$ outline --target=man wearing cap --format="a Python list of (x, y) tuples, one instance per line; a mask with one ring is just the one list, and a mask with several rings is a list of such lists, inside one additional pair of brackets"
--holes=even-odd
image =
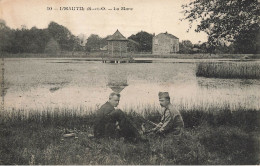
[(122, 136), (123, 137), (130, 140), (144, 140), (144, 139), (138, 131), (137, 127), (134, 125), (130, 119), (128, 119), (124, 112), (118, 109), (114, 108), (118, 106), (120, 99), (120, 94), (114, 92), (110, 94), (109, 99), (106, 103), (102, 105), (100, 109), (96, 112), (97, 118), (96, 122), (94, 125), (94, 136), (98, 138), (103, 137), (114, 137), (114, 138)]
[(164, 109), (161, 119), (161, 121), (156, 127), (151, 130), (154, 132), (160, 134), (166, 135), (170, 133), (174, 134), (175, 135), (179, 135), (184, 126), (184, 123), (182, 117), (180, 113), (170, 102), (170, 97), (168, 92), (159, 92), (158, 97), (159, 95), (159, 100), (160, 104)]

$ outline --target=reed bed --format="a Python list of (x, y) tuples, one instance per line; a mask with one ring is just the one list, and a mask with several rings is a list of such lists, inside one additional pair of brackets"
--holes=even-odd
[[(187, 109), (183, 108), (180, 110), (184, 120), (185, 126), (183, 134), (179, 136), (161, 137), (148, 136), (148, 143), (136, 143), (126, 142), (122, 139), (92, 139), (88, 138), (88, 134), (93, 133), (92, 126), (95, 121), (95, 114), (92, 112), (87, 112), (81, 109), (58, 108), (54, 109), (49, 108), (44, 111), (32, 110), (14, 110), (6, 112), (1, 112), (0, 121), (0, 164), (23, 164), (27, 165), (48, 164), (54, 165), (59, 164), (82, 164), (86, 165), (91, 164), (129, 164), (133, 165), (142, 164), (225, 164), (259, 164), (259, 132), (259, 121), (260, 111), (239, 109), (235, 111), (231, 111), (228, 107), (222, 107), (221, 109), (213, 108), (207, 110), (193, 109)], [(127, 116), (140, 126), (143, 118), (156, 122), (161, 118), (157, 107), (150, 106), (141, 113), (134, 112), (134, 110), (127, 112)], [(71, 129), (77, 132), (77, 138), (71, 138), (63, 139), (62, 135), (66, 129)]]
[(227, 63), (223, 63), (212, 62), (208, 63), (201, 63), (197, 64), (196, 71), (196, 76), (202, 77), (215, 78), (228, 78), (233, 79), (231, 78), (244, 79), (260, 79), (260, 64), (255, 62), (249, 62), (251, 63), (243, 62), (239, 62), (233, 63), (231, 62)]

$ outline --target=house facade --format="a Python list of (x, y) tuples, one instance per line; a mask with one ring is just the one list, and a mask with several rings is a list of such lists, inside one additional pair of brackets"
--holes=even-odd
[(178, 38), (175, 36), (166, 32), (165, 33), (161, 33), (153, 37), (152, 53), (155, 54), (168, 54), (177, 53), (179, 50), (179, 38)]

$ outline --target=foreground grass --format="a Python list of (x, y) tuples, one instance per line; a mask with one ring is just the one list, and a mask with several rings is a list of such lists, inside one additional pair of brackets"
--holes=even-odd
[(260, 79), (260, 64), (258, 63), (218, 63), (212, 62), (214, 63), (200, 63), (197, 65), (196, 72), (196, 76), (219, 78), (230, 78), (249, 79)]
[[(36, 112), (25, 116), (22, 111), (17, 110), (10, 118), (2, 117), (0, 125), (0, 164), (259, 164), (259, 111), (255, 110), (244, 111), (240, 110), (233, 112), (226, 110), (214, 110), (207, 112), (196, 110), (181, 110), (185, 124), (185, 129), (182, 135), (178, 136), (158, 137), (152, 136), (148, 137), (149, 141), (145, 143), (135, 143), (127, 142), (122, 139), (98, 139), (88, 138), (88, 134), (93, 133), (92, 128), (95, 117), (93, 114), (86, 115), (78, 114), (71, 110), (65, 110), (56, 114), (45, 112), (44, 114)], [(63, 138), (64, 129), (68, 128), (77, 131), (77, 138)], [(144, 113), (144, 117), (153, 121), (157, 122), (159, 118), (158, 112), (154, 111)], [(137, 123), (141, 123), (138, 119), (139, 115), (132, 111), (128, 116)]]

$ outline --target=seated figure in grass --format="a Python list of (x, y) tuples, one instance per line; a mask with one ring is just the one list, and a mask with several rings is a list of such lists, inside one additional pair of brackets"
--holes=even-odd
[(164, 110), (162, 114), (160, 123), (156, 125), (157, 126), (150, 130), (151, 131), (158, 134), (166, 135), (172, 133), (170, 134), (178, 135), (180, 134), (184, 126), (184, 123), (182, 117), (180, 113), (170, 102), (170, 97), (168, 92), (159, 92), (158, 97), (159, 95), (159, 100), (160, 104), (164, 109)]
[(97, 117), (96, 121), (94, 125), (94, 137), (98, 138), (105, 137), (116, 138), (123, 137), (130, 140), (145, 140), (131, 120), (127, 117), (125, 113), (119, 109), (114, 108), (118, 106), (120, 99), (120, 94), (116, 93), (111, 93), (107, 102), (101, 106), (101, 107), (96, 113)]

